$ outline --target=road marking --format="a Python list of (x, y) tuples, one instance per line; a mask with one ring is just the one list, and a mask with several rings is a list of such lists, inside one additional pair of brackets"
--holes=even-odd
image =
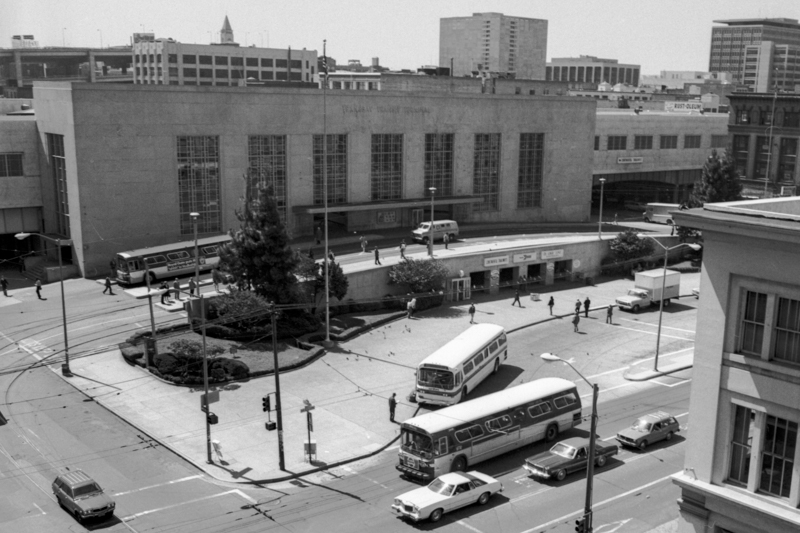
[[(630, 518), (613, 522), (596, 527), (593, 528), (596, 533), (613, 533), (617, 531), (633, 519)], [(613, 529), (604, 529), (608, 527), (613, 527)]]
[[(674, 474), (670, 474), (670, 475), (663, 477), (641, 486), (603, 501), (595, 503), (593, 507), (596, 509), (604, 505), (612, 502), (618, 499), (626, 497), (632, 494), (646, 489), (652, 486), (667, 480), (671, 478)], [(532, 528), (526, 530), (520, 533), (534, 533), (548, 528), (553, 525), (564, 522), (574, 517), (583, 515), (583, 511), (581, 510), (563, 516)]]
[(650, 381), (662, 386), (669, 388), (672, 388), (676, 386), (682, 385), (686, 383), (693, 381), (690, 379), (683, 380), (676, 383), (670, 384), (663, 383), (655, 379), (650, 380)]
[[(657, 327), (657, 324), (652, 324), (644, 322), (623, 318), (619, 319), (621, 320), (631, 322), (636, 324), (649, 326), (653, 327)], [(691, 330), (685, 329), (666, 326), (662, 325), (662, 329), (670, 329), (678, 331), (682, 331), (692, 333), (696, 333), (696, 330)]]
[(342, 469), (353, 475), (356, 475), (373, 483), (389, 491), (389, 487), (360, 473), (348, 466), (343, 466)]
[(150, 489), (169, 485), (182, 482), (200, 478), (203, 476), (201, 475), (194, 475), (158, 484), (143, 487), (127, 491), (119, 492), (115, 493), (114, 496), (120, 496), (138, 492)]
[(470, 530), (476, 533), (483, 533), (482, 531), (468, 524), (462, 520), (458, 520), (460, 521), (455, 522)]
[(46, 515), (47, 513), (39, 506), (35, 503), (32, 504), (39, 510), (42, 515)]
[(244, 493), (244, 492), (238, 489), (236, 489), (231, 492), (233, 492), (240, 495), (242, 498), (248, 501), (253, 504), (257, 504), (257, 500)]
[(555, 487), (544, 487), (537, 491), (520, 496), (509, 501), (509, 503), (515, 503), (543, 493), (551, 490)]
[(227, 492), (218, 493), (203, 497), (159, 508), (144, 511), (127, 516), (121, 519), (123, 522), (131, 520), (138, 517), (186, 505), (195, 503), (238, 492), (237, 490), (225, 491)]
[[(658, 334), (657, 332), (653, 332), (645, 331), (633, 328), (630, 328), (622, 326), (613, 326), (617, 328), (617, 329), (621, 329), (633, 331), (644, 334), (657, 336)], [(684, 340), (691, 342), (695, 340), (684, 337), (675, 336), (671, 335), (667, 335), (662, 332), (661, 337), (671, 338), (675, 339)]]

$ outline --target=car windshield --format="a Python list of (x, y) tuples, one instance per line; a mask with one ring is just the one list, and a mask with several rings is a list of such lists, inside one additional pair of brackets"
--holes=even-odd
[(558, 443), (552, 447), (550, 451), (554, 454), (566, 458), (573, 458), (575, 454), (576, 449), (568, 445), (562, 443)]
[(427, 488), (433, 492), (439, 494), (447, 496), (451, 495), (454, 486), (446, 483), (440, 479), (436, 479), (430, 483)]
[(420, 385), (433, 387), (449, 390), (454, 389), (454, 381), (453, 372), (428, 368), (423, 367), (419, 369), (418, 378), (418, 382)]
[(102, 489), (95, 483), (79, 486), (74, 488), (74, 497), (77, 498), (88, 496), (98, 492), (102, 492)]
[(628, 295), (631, 296), (638, 297), (642, 297), (646, 296), (646, 292), (644, 291), (637, 290), (633, 289), (629, 289), (628, 291)]
[(640, 432), (649, 432), (652, 427), (651, 423), (645, 419), (638, 419), (632, 424), (632, 429), (636, 430)]
[(421, 223), (418, 228), (418, 229), (425, 230), (429, 230), (430, 228), (430, 224), (428, 223)]

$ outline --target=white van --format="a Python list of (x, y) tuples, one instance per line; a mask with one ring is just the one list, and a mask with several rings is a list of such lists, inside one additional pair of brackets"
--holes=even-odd
[(671, 212), (680, 210), (680, 204), (658, 203), (647, 203), (646, 210), (643, 214), (643, 220), (647, 223), (659, 223), (673, 225), (674, 223)]
[[(453, 243), (459, 234), (458, 222), (451, 220), (433, 221), (433, 236), (434, 242), (443, 239), (445, 234), (449, 236), (449, 241)], [(427, 244), (431, 234), (431, 222), (422, 222), (416, 229), (412, 231), (412, 236), (413, 240)]]

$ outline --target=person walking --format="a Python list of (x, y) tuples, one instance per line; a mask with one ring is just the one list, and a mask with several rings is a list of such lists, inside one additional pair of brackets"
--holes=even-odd
[(212, 271), (212, 281), (214, 286), (215, 292), (219, 292), (219, 284), (222, 283), (223, 279), (221, 272), (216, 268), (215, 267)]
[(579, 311), (576, 311), (573, 318), (572, 322), (574, 326), (574, 332), (579, 332), (578, 325), (580, 321), (580, 316)]
[(374, 250), (375, 264), (377, 265), (381, 265), (380, 258), (380, 254), (379, 250), (377, 246), (375, 246)]
[(335, 255), (332, 249), (330, 249), (328, 254), (328, 258), (330, 262), (335, 262)]
[(469, 308), (468, 312), (470, 316), (470, 324), (474, 324), (475, 307), (474, 304), (471, 304)]
[(549, 308), (551, 317), (553, 315), (554, 299), (554, 298), (552, 295), (549, 299), (548, 304), (547, 304)]
[(401, 259), (405, 260), (406, 258), (405, 256), (406, 244), (404, 239), (402, 239), (400, 245), (400, 253)]
[(390, 422), (394, 422), (395, 412), (397, 403), (396, 398), (396, 393), (392, 393), (388, 401), (389, 405)]
[(449, 243), (450, 237), (449, 239), (449, 234), (445, 233), (443, 237), (443, 241), (446, 249), (449, 249)]
[(410, 320), (413, 314), (413, 309), (412, 302), (409, 300), (407, 303), (407, 318)]
[(606, 323), (609, 324), (613, 324), (613, 305), (609, 305), (607, 309)]
[[(194, 296), (197, 285), (194, 277), (191, 277), (188, 284), (190, 296)], [(199, 290), (198, 293), (199, 295)]]
[(318, 225), (315, 230), (315, 235), (316, 243), (317, 245), (321, 244), (321, 238), (322, 230), (320, 225)]
[(41, 292), (42, 286), (41, 281), (37, 278), (35, 282), (35, 288), (37, 296), (38, 299), (43, 300), (45, 299), (41, 297)]
[(515, 302), (517, 305), (518, 303), (521, 308), (520, 295), (520, 289), (518, 285), (515, 290), (515, 296), (513, 301), (511, 305), (514, 306)]
[(587, 296), (583, 303), (584, 306), (585, 318), (588, 318), (588, 315), (591, 302), (588, 296)]
[(175, 279), (172, 286), (174, 292), (175, 298), (177, 301), (181, 301), (180, 292), (180, 283), (178, 278), (175, 278)]
[(161, 304), (165, 305), (169, 305), (171, 303), (169, 297), (170, 292), (168, 282), (165, 280), (160, 284), (159, 289), (165, 291), (161, 295)]
[(415, 297), (410, 301), (410, 316), (413, 317), (416, 311), (416, 309), (417, 301)]
[(8, 282), (4, 276), (0, 275), (0, 287), (1, 287), (4, 294), (4, 296), (8, 297), (7, 290), (8, 286)]
[(113, 291), (111, 280), (109, 276), (108, 275), (105, 279), (105, 287), (103, 293), (105, 295), (107, 291), (111, 294), (109, 295), (116, 295)]
[(362, 251), (362, 254), (367, 252), (366, 251), (368, 243), (364, 236), (362, 236), (364, 235), (360, 236), (360, 243)]
[(576, 298), (575, 308), (575, 312), (578, 313), (580, 312), (581, 308), (581, 302), (579, 298), (577, 300)]

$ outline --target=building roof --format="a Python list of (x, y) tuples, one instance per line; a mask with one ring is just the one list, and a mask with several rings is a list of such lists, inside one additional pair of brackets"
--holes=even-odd
[(796, 29), (800, 30), (800, 24), (797, 19), (781, 18), (774, 18), (772, 19), (766, 18), (754, 19), (740, 19), (718, 20), (712, 21), (715, 23), (726, 24), (729, 26), (751, 26), (760, 25)]
[(227, 15), (226, 14), (224, 21), (223, 26), (221, 31), (226, 32), (231, 32), (233, 31), (229, 22)]
[(793, 241), (800, 244), (800, 197), (779, 197), (707, 204), (701, 208), (673, 212), (676, 224), (703, 230), (728, 232), (741, 236), (754, 236), (760, 238), (772, 238), (783, 241)]

